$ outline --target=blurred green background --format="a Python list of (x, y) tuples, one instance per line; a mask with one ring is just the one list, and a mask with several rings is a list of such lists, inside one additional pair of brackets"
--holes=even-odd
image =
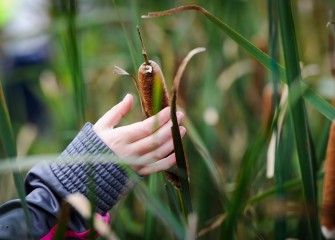
[[(206, 52), (196, 56), (190, 62), (181, 81), (178, 103), (187, 116), (186, 128), (191, 134), (183, 138), (189, 165), (191, 193), (195, 211), (198, 217), (198, 230), (209, 227), (224, 214), (226, 203), (213, 181), (212, 172), (207, 168), (199, 146), (195, 144), (195, 132), (200, 138), (224, 181), (223, 188), (228, 196), (233, 194), (246, 152), (269, 126), (264, 120), (264, 88), (272, 85), (270, 73), (222, 31), (198, 13), (186, 12), (155, 19), (141, 19), (141, 15), (189, 4), (195, 4), (205, 8), (266, 53), (277, 47), (279, 52), (279, 62), (283, 63), (281, 39), (274, 48), (269, 42), (270, 22), (269, 7), (273, 1), (225, 0), (172, 1), (136, 0), (81, 0), (77, 2), (77, 13), (72, 12), (66, 1), (56, 0), (44, 1), (38, 0), (18, 1), (2, 1), (0, 12), (1, 16), (0, 41), (2, 67), (0, 73), (20, 156), (28, 156), (46, 154), (59, 154), (74, 137), (85, 121), (94, 122), (105, 112), (124, 97), (126, 93), (132, 93), (135, 99), (132, 112), (127, 115), (122, 124), (132, 123), (144, 119), (136, 89), (130, 78), (113, 74), (114, 66), (120, 66), (136, 77), (138, 68), (143, 61), (140, 42), (136, 30), (137, 24), (141, 29), (149, 58), (160, 64), (169, 88), (180, 63), (190, 50), (197, 47), (206, 47)], [(292, 3), (303, 80), (330, 103), (335, 96), (335, 83), (332, 75), (330, 59), (334, 57), (328, 35), (333, 33), (332, 26), (326, 27), (327, 21), (334, 20), (332, 13), (335, 3), (329, 0), (299, 0)], [(302, 189), (298, 183), (284, 191), (282, 195), (275, 190), (266, 198), (258, 200), (243, 211), (236, 226), (238, 239), (275, 239), (294, 238), (307, 239), (305, 229), (306, 223), (301, 213)], [(112, 227), (121, 239), (144, 239), (144, 221), (146, 209), (131, 192), (128, 197), (112, 211)], [(241, 200), (245, 205), (248, 200), (278, 185), (278, 180), (266, 177), (268, 141), (248, 170), (245, 192)], [(316, 172), (322, 172), (330, 121), (307, 104), (307, 111), (317, 157)], [(281, 183), (298, 180), (300, 175), (290, 122), (287, 118), (281, 148), (285, 161), (275, 172), (281, 171)], [(0, 203), (17, 196), (9, 174), (1, 174), (0, 189)], [(152, 231), (152, 239), (173, 239), (171, 231), (159, 220)], [(224, 239), (219, 226), (204, 235), (202, 239)], [(322, 178), (318, 180), (318, 194), (321, 199)], [(165, 201), (163, 185), (157, 190)], [(39, 20), (36, 14), (41, 12), (45, 13)], [(12, 23), (15, 19), (25, 27)], [(164, 184), (159, 176), (157, 185)], [(0, 157), (3, 151), (0, 144)]]

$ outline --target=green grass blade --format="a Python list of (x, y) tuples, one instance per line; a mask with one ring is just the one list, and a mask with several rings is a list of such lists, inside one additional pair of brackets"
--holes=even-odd
[[(0, 139), (3, 145), (6, 156), (7, 157), (14, 161), (16, 160), (17, 152), (16, 147), (16, 143), (15, 141), (11, 123), (9, 113), (5, 99), (4, 94), (2, 87), (1, 80), (0, 83)], [(20, 172), (16, 171), (13, 172), (13, 176), (15, 184), (22, 206), (24, 212), (25, 220), (29, 230), (28, 231), (32, 230), (30, 218), (27, 202), (25, 198), (25, 192), (23, 184), (23, 179)], [(33, 236), (30, 231), (30, 237)]]
[(13, 133), (9, 115), (3, 91), (1, 81), (0, 83), (0, 135), (2, 144), (4, 148), (5, 153), (8, 158), (12, 158), (16, 157), (17, 153), (15, 140), (14, 139), (14, 135)]
[(78, 44), (77, 38), (76, 21), (76, 10), (77, 6), (75, 0), (65, 1), (63, 0), (63, 10), (65, 11), (65, 15), (67, 23), (67, 27), (65, 32), (63, 34), (63, 42), (68, 63), (71, 75), (74, 93), (76, 112), (77, 110), (77, 117), (79, 126), (82, 126), (84, 124), (86, 113), (86, 90), (83, 72), (82, 71), (82, 66)]
[[(145, 220), (144, 239), (149, 240), (149, 239), (153, 239), (154, 225), (154, 217), (152, 213), (150, 212), (146, 212), (145, 216)], [(157, 194), (157, 186), (158, 176), (159, 175), (155, 174), (149, 177), (149, 193), (152, 194)]]
[(237, 186), (235, 190), (231, 199), (231, 203), (227, 209), (227, 218), (223, 225), (223, 232), (222, 236), (225, 236), (226, 239), (235, 239), (236, 232), (237, 228), (237, 222), (241, 215), (244, 208), (244, 200), (246, 196), (247, 190), (249, 187), (249, 183), (253, 175), (252, 171), (256, 162), (260, 155), (265, 149), (268, 138), (268, 134), (264, 135), (260, 134), (258, 138), (249, 146), (243, 157), (239, 173), (238, 174), (238, 178), (236, 181)]
[(50, 162), (50, 163), (56, 161), (58, 157), (58, 155), (34, 155), (30, 156), (26, 156), (22, 158), (18, 157), (19, 158), (13, 157), (15, 158), (8, 158), (0, 159), (0, 174), (18, 171), (20, 170), (25, 171), (27, 171), (35, 165), (41, 162), (41, 161)]
[[(262, 201), (267, 198), (273, 196), (277, 191), (277, 186), (273, 187), (271, 187), (252, 197), (248, 200), (245, 203), (245, 208), (247, 208)], [(302, 182), (303, 181), (299, 178), (300, 179), (294, 179), (287, 181), (286, 182), (282, 184), (282, 189), (286, 191), (291, 191), (296, 189), (301, 188)], [(318, 179), (323, 179), (324, 177), (324, 172), (319, 172), (317, 176)]]
[[(312, 212), (314, 215), (307, 214), (307, 219), (309, 227), (308, 231), (312, 239), (320, 239), (320, 231), (318, 215), (314, 213), (317, 211), (317, 192), (315, 178), (315, 170), (313, 167), (313, 160), (312, 143), (309, 134), (309, 129), (308, 120), (306, 115), (306, 111), (303, 99), (298, 99), (294, 105), (289, 104), (290, 111), (296, 145), (300, 166), (300, 170), (303, 182), (303, 190), (305, 198), (305, 203), (306, 212)], [(301, 75), (299, 63), (299, 58), (295, 30), (291, 8), (291, 3), (287, 0), (280, 0), (278, 4), (281, 34), (282, 38), (285, 63), (286, 67), (287, 82), (289, 89), (289, 102), (293, 100), (291, 95), (292, 91), (291, 86), (297, 81), (301, 80)], [(300, 89), (295, 88), (295, 91), (302, 91)], [(309, 207), (311, 207), (313, 211), (310, 211)]]
[(228, 203), (228, 198), (225, 189), (224, 190), (225, 182), (223, 178), (222, 179), (223, 174), (218, 170), (221, 168), (219, 168), (207, 149), (198, 132), (191, 120), (187, 117), (185, 120), (185, 125), (187, 129), (187, 135), (194, 145), (195, 146), (195, 150), (202, 156), (204, 162), (208, 169), (213, 180), (216, 185), (217, 188), (221, 195), (221, 199), (222, 199), (224, 203)]
[[(281, 202), (285, 202), (286, 198), (286, 194), (282, 186), (286, 176), (286, 165), (292, 159), (284, 157), (285, 153), (286, 152), (281, 150), (288, 150), (283, 146), (286, 146), (284, 141), (280, 139), (282, 139), (284, 134), (279, 131), (278, 121), (275, 121), (273, 132), (273, 136), (275, 136), (275, 172), (274, 176), (275, 182), (277, 186), (277, 192), (276, 196), (277, 200)], [(278, 8), (276, 0), (268, 0), (268, 6), (269, 28), (269, 39), (268, 43), (269, 47), (269, 55), (277, 61), (279, 58), (278, 30)], [(282, 214), (275, 219), (274, 230), (275, 239), (281, 240), (285, 238), (287, 226), (286, 218), (284, 214)], [(277, 76), (274, 72), (270, 72), (270, 77), (272, 84), (273, 99), (272, 104), (278, 112), (280, 108), (279, 101), (279, 97), (278, 90), (279, 80)], [(277, 70), (274, 65), (274, 71), (279, 71)]]
[(122, 17), (118, 7), (117, 6), (115, 0), (112, 0), (114, 7), (115, 8), (118, 15), (119, 21), (122, 28), (123, 34), (124, 32), (124, 37), (126, 41), (127, 45), (132, 61), (134, 73), (137, 73), (138, 67), (136, 66), (139, 66), (138, 62), (139, 62), (136, 57), (134, 47), (131, 45), (130, 38), (129, 34), (127, 33), (125, 25)]
[(306, 90), (303, 96), (304, 100), (314, 107), (317, 111), (318, 111), (329, 120), (331, 121), (335, 120), (335, 108), (319, 95), (309, 88), (308, 87), (305, 82), (300, 81), (300, 84), (302, 88), (306, 88)]
[(94, 180), (94, 175), (95, 173), (93, 169), (92, 163), (86, 163), (90, 165), (88, 172), (88, 182), (86, 183), (88, 191), (88, 199), (90, 203), (91, 207), (90, 212), (90, 217), (89, 217), (87, 222), (88, 228), (90, 231), (88, 235), (88, 239), (90, 240), (94, 240), (96, 237), (97, 232), (96, 232), (94, 227), (95, 223), (95, 216), (97, 205), (97, 199), (96, 194), (97, 190), (96, 189), (97, 187)]
[(56, 226), (57, 226), (56, 229), (53, 239), (58, 240), (66, 239), (66, 232), (68, 224), (69, 217), (70, 215), (71, 205), (67, 202), (63, 201), (61, 207), (59, 214), (58, 219)]
[[(164, 16), (190, 10), (195, 10), (201, 13), (223, 31), (238, 44), (243, 48), (256, 59), (264, 66), (268, 69), (274, 72), (281, 81), (286, 82), (286, 78), (285, 69), (281, 65), (268, 55), (259, 49), (253, 44), (225, 23), (209, 12), (205, 9), (201, 7), (194, 5), (190, 5), (188, 6), (183, 6), (160, 12), (154, 12), (150, 13), (146, 16), (142, 16), (142, 18), (152, 18)], [(312, 90), (306, 86), (307, 85), (301, 81), (301, 85), (308, 88), (305, 92), (304, 99), (323, 115), (331, 121), (335, 120), (335, 109), (327, 101), (323, 99)]]
[[(260, 193), (255, 196), (251, 197), (250, 199), (245, 202), (245, 208), (247, 208), (256, 204), (265, 199), (274, 195), (278, 192), (278, 190), (277, 186), (273, 187), (272, 187)], [(286, 191), (293, 190), (301, 187), (301, 179), (293, 179), (282, 184), (281, 188)]]
[(168, 229), (172, 231), (178, 239), (183, 239), (185, 235), (185, 230), (183, 226), (174, 216), (170, 211), (161, 201), (157, 196), (149, 192), (148, 188), (143, 184), (141, 183), (136, 187), (135, 192), (137, 196), (145, 207), (153, 214), (159, 219), (162, 221), (162, 222), (167, 228)]
[(175, 188), (171, 182), (166, 179), (164, 181), (169, 204), (171, 211), (177, 219), (181, 221), (180, 215), (181, 209), (178, 201), (176, 200), (178, 199), (177, 195), (179, 191), (179, 190)]

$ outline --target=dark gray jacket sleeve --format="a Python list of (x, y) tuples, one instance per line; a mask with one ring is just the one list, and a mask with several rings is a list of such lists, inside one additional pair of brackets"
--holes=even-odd
[[(61, 199), (72, 193), (80, 193), (88, 197), (89, 192), (88, 187), (90, 180), (92, 183), (96, 204), (96, 212), (103, 216), (115, 205), (122, 195), (126, 193), (131, 186), (130, 181), (124, 169), (109, 160), (116, 158), (114, 154), (93, 131), (91, 123), (87, 123), (65, 150), (56, 162), (47, 164), (40, 164), (32, 168), (27, 175), (25, 180), (26, 198), (29, 206), (29, 210), (32, 226), (32, 231), (34, 239), (41, 239), (47, 235), (54, 228), (57, 221), (57, 215), (60, 209)], [(14, 200), (6, 203), (0, 207), (0, 239), (27, 239), (28, 230), (24, 221), (23, 211), (19, 200)], [(81, 233), (87, 230), (85, 222), (77, 213), (71, 215), (69, 226), (69, 230), (73, 233)]]

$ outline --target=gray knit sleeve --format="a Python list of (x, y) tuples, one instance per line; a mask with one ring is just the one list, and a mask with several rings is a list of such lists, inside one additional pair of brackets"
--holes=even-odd
[(97, 212), (101, 214), (105, 213), (113, 207), (122, 195), (128, 191), (131, 185), (126, 171), (117, 164), (112, 162), (117, 158), (112, 151), (95, 133), (92, 128), (92, 124), (87, 123), (78, 134), (61, 155), (58, 161), (50, 165), (51, 170), (59, 182), (58, 189), (62, 188), (62, 195), (66, 195), (78, 192), (88, 197), (89, 191), (93, 191), (97, 205)]

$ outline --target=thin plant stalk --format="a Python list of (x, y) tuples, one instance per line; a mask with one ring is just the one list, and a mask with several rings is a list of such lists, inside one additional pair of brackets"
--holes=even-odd
[[(6, 158), (16, 161), (17, 153), (16, 144), (8, 110), (3, 90), (1, 80), (0, 83), (0, 139), (4, 147), (5, 155)], [(32, 238), (32, 235), (31, 231), (32, 227), (30, 217), (28, 206), (25, 196), (25, 192), (23, 184), (23, 179), (21, 173), (18, 171), (13, 171), (13, 175), (14, 181), (21, 203), (24, 213), (25, 223), (26, 221), (29, 236), (27, 237)]]
[[(313, 164), (313, 156), (312, 143), (309, 132), (309, 126), (304, 102), (302, 98), (296, 100), (295, 105), (289, 104), (289, 109), (293, 125), (293, 129), (295, 140), (299, 161), (300, 170), (303, 182), (304, 203), (308, 225), (308, 230), (312, 239), (320, 239), (319, 219), (317, 213), (317, 194), (315, 174), (315, 170)], [(282, 38), (285, 63), (286, 68), (287, 82), (289, 89), (289, 97), (288, 95), (289, 102), (292, 101), (292, 90), (291, 88), (293, 84), (301, 79), (300, 64), (294, 24), (291, 7), (291, 2), (288, 0), (279, 0), (278, 5), (281, 34)], [(296, 92), (302, 89), (295, 88)]]
[(65, 12), (65, 16), (67, 21), (67, 27), (66, 31), (63, 35), (65, 51), (69, 66), (72, 79), (73, 87), (74, 91), (75, 105), (77, 113), (77, 117), (79, 126), (82, 126), (85, 120), (86, 114), (86, 91), (84, 77), (82, 70), (82, 66), (78, 44), (77, 38), (76, 21), (76, 0), (63, 1), (63, 8)]
[(227, 208), (227, 218), (224, 223), (222, 227), (222, 236), (228, 239), (236, 239), (236, 235), (238, 220), (241, 216), (242, 212), (244, 208), (244, 199), (246, 195), (249, 184), (248, 184), (251, 180), (252, 174), (251, 174), (255, 163), (264, 149), (269, 138), (269, 131), (264, 134), (265, 135), (259, 134), (258, 138), (249, 146), (244, 155), (238, 175), (238, 179), (236, 181), (237, 185), (232, 197), (231, 198), (231, 203)]
[(59, 212), (58, 220), (56, 230), (54, 235), (54, 239), (57, 240), (61, 240), (66, 238), (66, 234), (67, 226), (70, 214), (71, 209), (71, 205), (67, 202), (65, 201), (63, 202), (62, 203), (61, 208)]
[[(150, 212), (146, 212), (145, 217), (144, 235), (144, 239), (148, 240), (153, 239), (154, 234), (154, 215)], [(150, 176), (149, 181), (149, 188), (148, 190), (150, 194), (157, 194), (157, 186), (158, 176), (157, 174), (155, 175)]]
[(114, 6), (117, 12), (121, 27), (124, 34), (127, 45), (132, 61), (132, 63), (134, 71), (135, 72), (137, 71), (137, 67), (135, 66), (139, 66), (138, 61), (135, 56), (134, 49), (131, 44), (129, 38), (130, 38), (126, 30), (126, 28), (120, 12), (115, 0), (112, 0)]
[[(277, 198), (280, 202), (284, 202), (286, 198), (285, 192), (282, 186), (285, 179), (285, 173), (286, 173), (283, 155), (281, 147), (284, 143), (281, 139), (280, 127), (277, 127), (279, 122), (277, 120), (274, 126), (272, 134), (275, 136), (275, 174), (274, 176), (277, 187)], [(269, 31), (269, 55), (277, 62), (279, 58), (278, 29), (278, 10), (277, 1), (273, 0), (268, 0)], [(272, 91), (273, 95), (272, 100), (272, 105), (275, 109), (279, 110), (279, 101), (278, 92), (279, 80), (276, 73), (270, 71), (270, 79), (272, 83)], [(275, 238), (279, 240), (285, 238), (286, 232), (286, 225), (285, 214), (278, 216), (275, 222)], [(274, 65), (273, 67), (273, 71), (278, 71)]]

